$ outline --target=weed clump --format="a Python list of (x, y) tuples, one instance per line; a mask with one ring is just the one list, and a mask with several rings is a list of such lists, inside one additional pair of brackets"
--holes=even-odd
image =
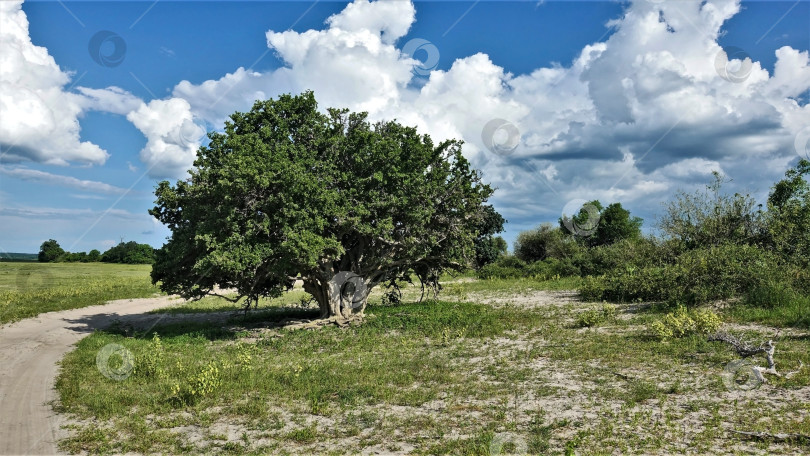
[(136, 372), (148, 378), (165, 378), (167, 375), (164, 365), (165, 359), (165, 352), (159, 335), (155, 333), (151, 341), (147, 346), (145, 352), (138, 356), (136, 362)]
[(198, 372), (188, 377), (184, 383), (175, 383), (171, 392), (173, 399), (185, 404), (190, 404), (195, 402), (202, 397), (210, 395), (220, 387), (222, 382), (219, 368), (215, 362), (210, 362)]
[(669, 313), (661, 319), (654, 322), (650, 325), (650, 329), (653, 334), (660, 339), (679, 338), (695, 334), (708, 334), (716, 332), (722, 324), (721, 318), (715, 313), (707, 309), (697, 309), (687, 310), (684, 306), (680, 306), (673, 312)]
[(605, 322), (613, 320), (616, 318), (617, 310), (615, 305), (604, 303), (601, 307), (597, 307), (586, 310), (579, 315), (576, 323), (578, 327), (593, 327)]

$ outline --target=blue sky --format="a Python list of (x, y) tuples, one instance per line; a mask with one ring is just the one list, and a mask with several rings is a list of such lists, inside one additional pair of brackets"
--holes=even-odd
[[(0, 251), (35, 252), (43, 241), (54, 237), (69, 251), (104, 250), (122, 239), (161, 245), (169, 232), (147, 214), (158, 180), (183, 178), (204, 131), (221, 129), (224, 119), (235, 110), (248, 110), (253, 100), (312, 88), (322, 105), (369, 111), (372, 118), (396, 118), (442, 139), (452, 137), (465, 139), (465, 153), (498, 189), (492, 201), (510, 222), (504, 237), (511, 242), (519, 231), (557, 219), (565, 208), (587, 200), (620, 201), (651, 228), (663, 202), (679, 189), (692, 190), (707, 182), (715, 168), (732, 179), (729, 190), (750, 192), (763, 201), (770, 185), (806, 152), (810, 126), (809, 92), (810, 2), (660, 1), (614, 2), (488, 2), (395, 0), (391, 2), (196, 2), (0, 2)], [(487, 125), (513, 126), (488, 130)]]

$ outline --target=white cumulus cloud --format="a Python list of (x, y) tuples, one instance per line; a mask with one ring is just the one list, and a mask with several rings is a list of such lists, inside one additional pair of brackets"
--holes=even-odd
[(152, 100), (147, 104), (143, 104), (136, 110), (129, 113), (127, 117), (147, 138), (147, 143), (140, 153), (141, 161), (146, 164), (150, 175), (154, 177), (179, 177), (190, 168), (196, 155), (196, 151), (205, 134), (205, 130), (195, 122), (188, 102), (180, 98), (171, 98), (164, 100)]
[[(810, 88), (808, 52), (785, 47), (775, 50), (777, 60), (772, 74), (748, 57), (718, 45), (724, 24), (741, 10), (739, 0), (686, 0), (675, 2), (634, 1), (621, 16), (606, 25), (614, 31), (607, 40), (585, 46), (569, 66), (540, 67), (528, 74), (514, 75), (480, 53), (456, 59), (448, 69), (431, 71), (427, 80), (415, 85), (413, 71), (420, 63), (402, 52), (409, 29), (416, 17), (410, 2), (357, 0), (328, 20), (322, 30), (266, 32), (267, 44), (286, 65), (274, 71), (258, 72), (240, 68), (220, 78), (195, 85), (185, 80), (176, 86), (172, 95), (188, 100), (192, 114), (218, 126), (235, 110), (248, 110), (255, 99), (274, 97), (281, 93), (313, 89), (322, 107), (341, 107), (368, 111), (372, 119), (397, 119), (441, 139), (454, 137), (466, 140), (465, 152), (499, 190), (494, 199), (510, 219), (548, 214), (572, 199), (633, 202), (644, 210), (655, 211), (657, 203), (677, 188), (705, 180), (712, 170), (725, 171), (743, 185), (754, 170), (768, 173), (767, 179), (779, 176), (794, 155), (792, 145), (795, 135), (810, 124), (810, 108), (797, 99)], [(508, 158), (489, 153), (481, 136), (483, 127), (492, 119), (506, 119), (522, 133), (519, 147)], [(767, 162), (768, 166), (752, 167), (756, 162)]]
[(28, 20), (21, 8), (22, 1), (1, 1), (0, 9), (0, 160), (7, 162), (35, 161), (50, 164), (65, 165), (72, 162), (92, 164), (103, 164), (108, 157), (107, 153), (97, 145), (80, 139), (80, 127), (78, 119), (82, 112), (82, 96), (64, 90), (70, 79), (70, 75), (62, 71), (45, 48), (33, 44), (28, 34)]

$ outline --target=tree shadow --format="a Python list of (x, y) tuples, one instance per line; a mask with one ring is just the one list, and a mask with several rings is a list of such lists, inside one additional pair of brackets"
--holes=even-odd
[(247, 329), (279, 327), (289, 320), (314, 319), (319, 317), (319, 310), (296, 308), (279, 308), (249, 312), (246, 316), (242, 310), (204, 313), (172, 314), (153, 314), (147, 313), (123, 315), (116, 313), (103, 313), (72, 319), (68, 318), (62, 319), (70, 324), (67, 329), (79, 333), (88, 334), (99, 332), (137, 338), (151, 338), (154, 333), (166, 338), (182, 337), (203, 338), (209, 340), (237, 339), (239, 333)]

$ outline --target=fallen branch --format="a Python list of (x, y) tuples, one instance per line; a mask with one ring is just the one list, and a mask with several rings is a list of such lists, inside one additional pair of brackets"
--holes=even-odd
[(761, 440), (788, 441), (799, 441), (804, 440), (810, 442), (810, 435), (794, 433), (776, 433), (776, 434), (764, 432), (751, 432), (731, 430), (729, 431), (749, 438)]
[(775, 345), (771, 339), (757, 346), (755, 346), (731, 334), (724, 332), (719, 332), (708, 337), (708, 341), (718, 341), (725, 342), (733, 346), (738, 355), (744, 358), (750, 357), (761, 353), (765, 355), (768, 367), (751, 366), (760, 381), (767, 382), (762, 374), (770, 374), (785, 378), (789, 378), (796, 374), (804, 367), (801, 361), (798, 369), (785, 374), (781, 374), (777, 372), (774, 359)]

